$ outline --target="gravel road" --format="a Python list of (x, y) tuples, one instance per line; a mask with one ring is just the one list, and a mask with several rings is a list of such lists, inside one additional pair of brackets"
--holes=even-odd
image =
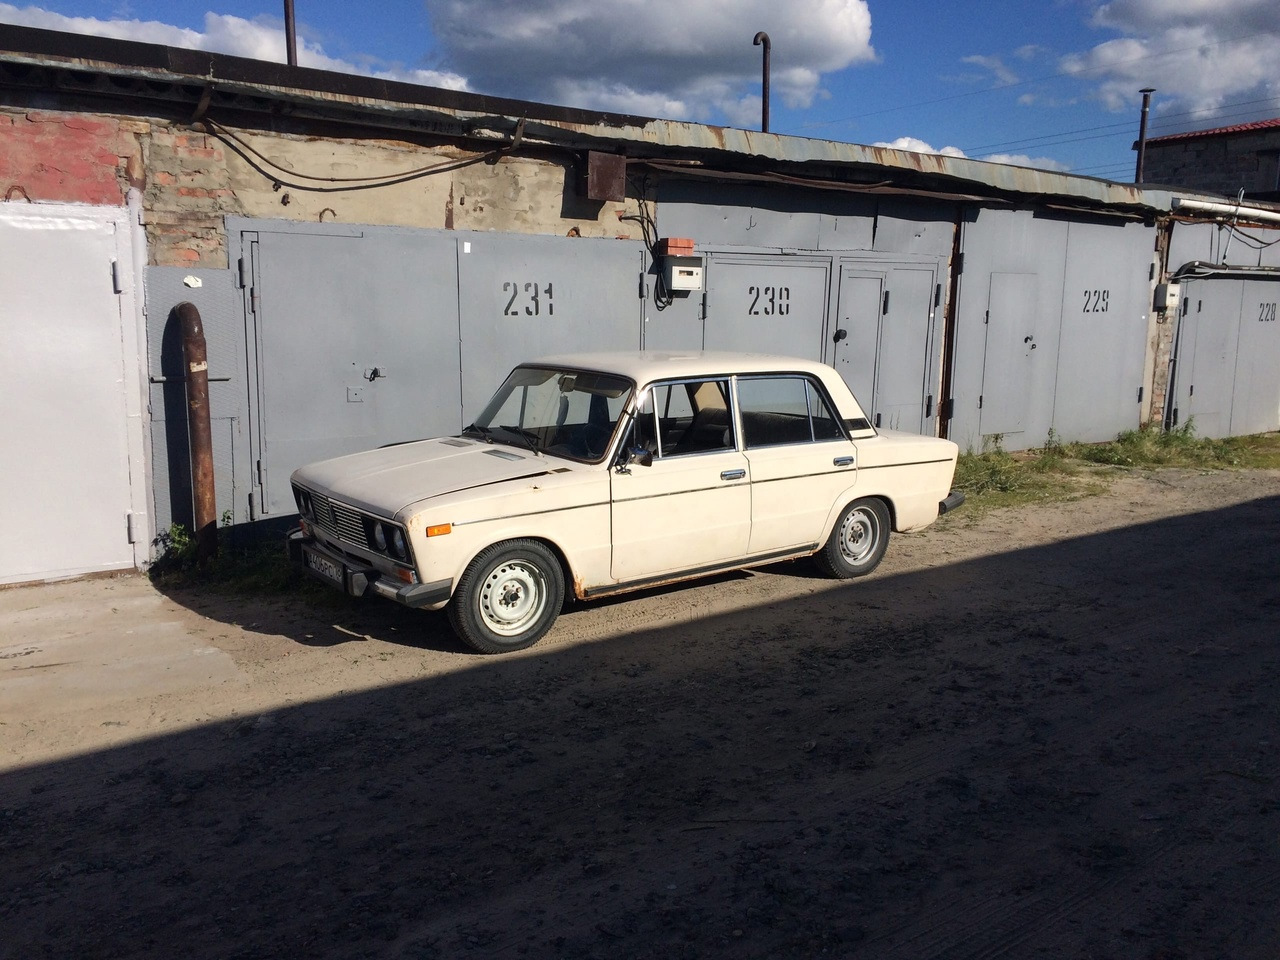
[(1280, 954), (1280, 470), (1127, 474), (1101, 496), (967, 517), (963, 509), (921, 534), (894, 538), (882, 569), (864, 581), (832, 584), (800, 562), (576, 608), (533, 650), (497, 658), (468, 654), (442, 618), (371, 603), (241, 599), (156, 591), (142, 576), (0, 590), (0, 957), (5, 958), (777, 958), (1266, 958)]

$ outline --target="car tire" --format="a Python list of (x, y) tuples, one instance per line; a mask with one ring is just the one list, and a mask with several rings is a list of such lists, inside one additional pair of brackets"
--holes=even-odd
[(841, 514), (823, 548), (814, 557), (822, 571), (834, 578), (845, 579), (864, 576), (872, 572), (880, 562), (886, 550), (890, 536), (891, 520), (886, 504), (878, 498), (867, 498), (852, 502)]
[(535, 540), (521, 539), (498, 543), (485, 548), (474, 558), (461, 577), (447, 609), (451, 624), (460, 638), (472, 648), (483, 653), (502, 653), (528, 648), (542, 638), (554, 623), (564, 602), (564, 576), (558, 559), (548, 547)]

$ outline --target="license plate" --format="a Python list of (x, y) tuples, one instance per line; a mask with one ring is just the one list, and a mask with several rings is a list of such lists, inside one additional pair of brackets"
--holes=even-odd
[(309, 568), (338, 585), (343, 585), (343, 574), (340, 566), (324, 557), (307, 550), (305, 554), (307, 564)]

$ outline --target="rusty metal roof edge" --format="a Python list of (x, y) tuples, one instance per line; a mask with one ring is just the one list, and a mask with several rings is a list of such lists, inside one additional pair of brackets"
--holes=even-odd
[[(36, 52), (0, 52), (0, 60), (186, 85), (213, 83), (219, 91), (288, 102), (316, 112), (357, 109), (375, 116), (459, 123), (480, 140), (502, 137), (524, 119), (526, 142), (539, 139), (551, 146), (624, 150), (630, 156), (674, 159), (682, 154), (709, 154), (724, 162), (745, 159), (796, 166), (858, 167), (900, 171), (915, 177), (935, 178), (951, 187), (970, 183), (983, 191), (1024, 198), (1043, 196), (1062, 198), (1099, 208), (1140, 209), (1160, 214), (1172, 211), (1172, 192), (1058, 172), (872, 146), (679, 121), (608, 114), (484, 96), (247, 60), (217, 54), (123, 41), (106, 41), (26, 28), (13, 28), (21, 38), (37, 37)], [(77, 50), (82, 40), (95, 60), (68, 60), (48, 50), (55, 43), (68, 43)], [(133, 53), (140, 64), (98, 59), (114, 53)]]

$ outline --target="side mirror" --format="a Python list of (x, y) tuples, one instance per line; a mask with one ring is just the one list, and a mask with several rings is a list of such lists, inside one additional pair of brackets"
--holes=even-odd
[(629, 474), (631, 465), (636, 464), (647, 467), (652, 465), (653, 459), (653, 453), (644, 447), (635, 446), (624, 450), (619, 456), (615, 464), (615, 468), (618, 473)]

